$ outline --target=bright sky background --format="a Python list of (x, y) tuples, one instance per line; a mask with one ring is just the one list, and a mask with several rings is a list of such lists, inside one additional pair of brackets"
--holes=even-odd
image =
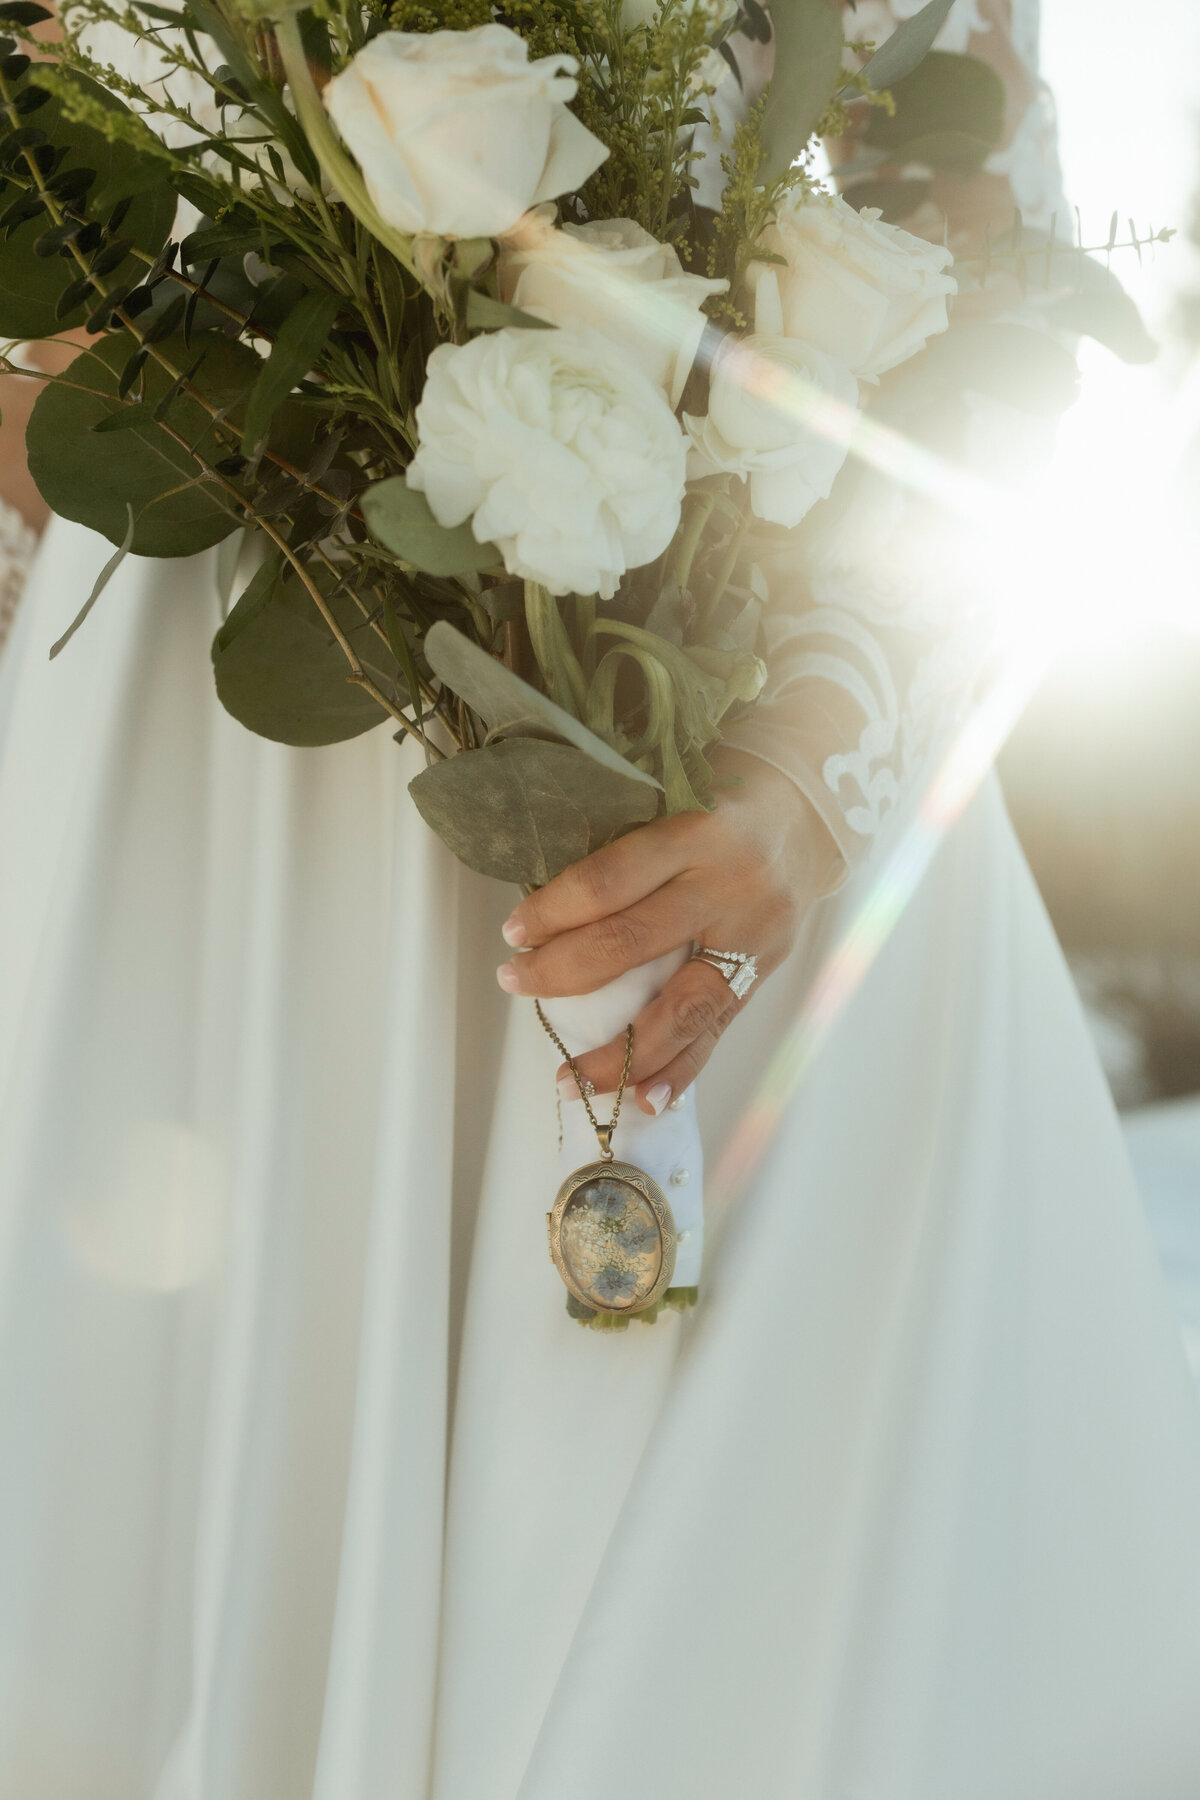
[(1112, 266), (1164, 348), (1151, 367), (1128, 368), (1090, 341), (1082, 345), (1083, 396), (1063, 422), (1038, 552), (1047, 551), (1047, 568), (1070, 546), (1069, 576), (1053, 580), (1058, 607), (1073, 608), (1077, 650), (1087, 662), (1092, 647), (1108, 658), (1147, 622), (1166, 620), (1200, 630), (1200, 537), (1191, 496), (1171, 492), (1170, 481), (1184, 447), (1200, 435), (1200, 364), (1173, 334), (1173, 313), (1180, 291), (1200, 287), (1200, 254), (1186, 242), (1186, 226), (1200, 202), (1200, 3), (1196, 0), (1042, 0), (1042, 65), (1058, 105), (1061, 155), (1068, 199), (1080, 209), (1087, 243), (1104, 242), (1113, 210), (1143, 230), (1169, 223), (1180, 231), (1172, 243), (1148, 253), (1141, 268), (1133, 252), (1117, 253)]

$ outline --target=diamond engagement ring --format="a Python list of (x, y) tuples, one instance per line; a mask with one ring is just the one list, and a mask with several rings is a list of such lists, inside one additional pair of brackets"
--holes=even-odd
[(699, 960), (715, 968), (726, 980), (735, 996), (740, 999), (746, 995), (758, 977), (757, 958), (752, 954), (733, 951), (722, 951), (699, 945), (693, 952), (690, 960)]

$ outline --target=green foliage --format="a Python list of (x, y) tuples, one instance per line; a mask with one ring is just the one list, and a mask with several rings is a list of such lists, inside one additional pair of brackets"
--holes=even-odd
[[(94, 528), (119, 546), (127, 531), (127, 506), (133, 506), (135, 525), (132, 548), (136, 554), (165, 557), (190, 555), (219, 541), (241, 523), (235, 506), (205, 471), (229, 452), (228, 438), (212, 415), (222, 411), (235, 426), (261, 363), (250, 348), (215, 333), (202, 332), (187, 343), (182, 336), (166, 336), (142, 367), (136, 408), (117, 397), (122, 372), (137, 346), (126, 334), (115, 334), (77, 356), (62, 379), (46, 386), (33, 409), (27, 432), (30, 470), (45, 500), (56, 512)], [(120, 418), (129, 428), (106, 432), (101, 427)], [(179, 374), (190, 372), (188, 391), (179, 389)]]
[[(14, 82), (0, 74), (0, 164), (5, 172), (0, 188), (0, 212), (13, 223), (0, 244), (0, 337), (43, 338), (82, 324), (113, 289), (133, 287), (165, 243), (176, 208), (173, 194), (128, 144), (110, 141), (93, 128), (66, 119), (61, 98), (48, 92), (39, 68), (36, 84), (28, 72)], [(74, 75), (68, 83), (101, 112), (115, 116), (126, 112), (120, 101)], [(29, 111), (24, 106), (41, 94), (44, 98)], [(73, 292), (79, 296), (74, 305), (61, 304)], [(38, 166), (54, 158), (53, 169)]]
[(733, 328), (745, 328), (749, 322), (738, 304), (743, 280), (749, 264), (761, 255), (760, 239), (785, 194), (797, 188), (811, 189), (816, 185), (803, 162), (788, 167), (774, 180), (765, 179), (766, 150), (761, 133), (767, 105), (765, 97), (752, 108), (749, 117), (734, 129), (730, 154), (721, 158), (726, 177), (721, 210), (714, 221), (708, 256), (708, 274), (728, 280), (728, 293), (711, 297), (705, 305), (710, 317)]
[(1054, 337), (1024, 325), (1002, 322), (982, 322), (964, 325), (933, 340), (921, 361), (920, 378), (927, 382), (945, 382), (957, 390), (984, 393), (1024, 411), (1054, 416), (1066, 410), (1077, 397), (1079, 377), (1074, 357)]
[[(235, 605), (213, 643), (212, 655), (217, 694), (227, 711), (249, 729), (274, 741), (305, 747), (325, 745), (355, 737), (385, 721), (386, 714), (369, 693), (352, 681), (345, 654), (297, 576), (274, 557), (265, 562)], [(334, 580), (326, 570), (313, 575), (366, 670), (387, 690), (400, 680), (396, 663), (384, 637), (370, 629), (348, 595), (336, 593)]]
[[(262, 561), (212, 646), (217, 693), (231, 714), (260, 734), (297, 746), (339, 742), (385, 721), (423, 741), (431, 764), (412, 786), (423, 815), (468, 864), (504, 878), (538, 883), (641, 820), (710, 804), (710, 756), (731, 708), (751, 703), (760, 688), (761, 562), (783, 538), (750, 522), (745, 484), (725, 475), (691, 483), (675, 540), (604, 603), (508, 578), (497, 546), (477, 543), (470, 522), (448, 531), (407, 481), (429, 353), (499, 327), (550, 328), (502, 301), (493, 241), (409, 238), (383, 221), (317, 90), (377, 29), (471, 29), (495, 16), (484, 0), (180, 0), (75, 0), (53, 61), (30, 65), (7, 37), (0, 60), (0, 333), (37, 337), (82, 322), (98, 341), (40, 396), (28, 429), (31, 469), (47, 502), (120, 546), (71, 629), (75, 631), (123, 554), (188, 555), (242, 531)], [(840, 0), (777, 0), (774, 84), (719, 151), (728, 179), (716, 218), (695, 203), (697, 128), (705, 121), (713, 54), (731, 25), (719, 0), (661, 0), (649, 23), (627, 29), (620, 0), (506, 0), (500, 15), (539, 56), (563, 51), (579, 63), (576, 115), (610, 150), (582, 191), (560, 197), (559, 222), (629, 218), (677, 249), (685, 267), (726, 279), (729, 293), (707, 304), (712, 319), (742, 329), (744, 274), (783, 195), (810, 187), (813, 134), (842, 130), (864, 102), (871, 110), (851, 198), (899, 218), (929, 191), (927, 182), (880, 182), (876, 171), (898, 161), (972, 174), (998, 139), (1004, 98), (994, 73), (975, 58), (926, 53), (950, 0), (929, 0), (855, 76), (844, 75)], [(936, 340), (928, 357), (883, 380), (879, 413), (920, 436), (973, 385), (1031, 406), (1061, 402), (1073, 379), (1061, 351), (1015, 327)], [(1045, 309), (1136, 357), (1147, 343), (1135, 314), (1105, 269), (1088, 265), (1067, 280), (1048, 248)], [(91, 59), (78, 33), (91, 22), (146, 38), (189, 90), (136, 81)], [(44, 17), (34, 0), (7, 0), (0, 24), (24, 35)], [(202, 215), (181, 246), (167, 238), (180, 197)], [(707, 376), (701, 355), (687, 391), (687, 410), (703, 412)], [(1030, 244), (992, 247), (1026, 278)], [(766, 14), (747, 0), (742, 22), (765, 42)], [(224, 594), (232, 592), (237, 557), (224, 557)]]
[(265, 363), (258, 374), (246, 405), (241, 447), (243, 454), (249, 455), (258, 447), (276, 414), (296, 385), (311, 369), (325, 343), (339, 310), (338, 296), (310, 290), (302, 296), (283, 322)]
[(873, 112), (863, 139), (867, 147), (886, 153), (886, 161), (921, 163), (957, 176), (977, 174), (989, 153), (999, 145), (1003, 134), (1005, 99), (1002, 82), (991, 65), (973, 56), (931, 51), (913, 71), (890, 88), (894, 110)]
[(611, 773), (636, 780), (653, 791), (660, 786), (653, 777), (629, 763), (612, 749), (609, 743), (446, 622), (438, 622), (430, 629), (425, 640), (425, 653), (431, 669), (479, 715), (492, 735), (520, 732), (528, 736), (550, 737), (573, 745)]
[(768, 185), (783, 177), (805, 150), (839, 83), (843, 45), (841, 0), (788, 0), (774, 9), (775, 63), (761, 125), (763, 152), (761, 175)]
[(928, 55), (954, 4), (954, 0), (930, 0), (915, 14), (900, 21), (888, 39), (869, 59), (861, 71), (866, 86), (876, 91), (887, 89), (911, 74)]
[(858, 181), (843, 190), (843, 198), (858, 210), (877, 209), (886, 223), (900, 223), (911, 216), (931, 195), (932, 183), (929, 179), (883, 179)]
[(368, 526), (376, 540), (411, 567), (434, 576), (453, 576), (496, 566), (501, 560), (495, 545), (478, 543), (468, 522), (453, 528), (442, 527), (435, 519), (423, 494), (408, 487), (403, 477), (394, 477), (365, 490), (360, 503)]
[(657, 792), (628, 773), (615, 771), (573, 745), (524, 736), (501, 740), (430, 766), (410, 781), (409, 790), (423, 818), (461, 860), (480, 873), (513, 882), (540, 887), (570, 865), (657, 813)]

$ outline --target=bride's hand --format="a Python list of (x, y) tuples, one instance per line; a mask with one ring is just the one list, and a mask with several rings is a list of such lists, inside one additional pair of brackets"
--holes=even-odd
[[(760, 978), (782, 964), (812, 903), (835, 886), (842, 867), (839, 852), (816, 811), (787, 777), (755, 757), (723, 750), (716, 761), (722, 780), (713, 813), (691, 813), (652, 822), (574, 865), (518, 905), (503, 928), (507, 943), (526, 952), (499, 967), (499, 983), (509, 993), (545, 997), (584, 994), (692, 939), (715, 948), (748, 951), (757, 957)], [(729, 1022), (754, 996), (739, 1002), (718, 970), (697, 960), (684, 964), (636, 1020), (631, 1076), (642, 1111), (656, 1115), (694, 1080)], [(576, 1060), (581, 1073), (601, 1094), (617, 1089), (626, 1045), (622, 1037)]]

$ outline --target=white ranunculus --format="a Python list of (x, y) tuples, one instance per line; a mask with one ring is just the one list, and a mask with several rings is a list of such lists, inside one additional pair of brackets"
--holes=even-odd
[(612, 597), (624, 570), (650, 562), (667, 547), (678, 523), (685, 484), (687, 445), (675, 416), (657, 387), (627, 358), (596, 331), (507, 328), (478, 336), (463, 346), (440, 345), (428, 359), (426, 384), (417, 412), (419, 446), (408, 471), (408, 485), (424, 493), (439, 524), (453, 527), (470, 518), (477, 541), (497, 543), (510, 574), (536, 581), (558, 596), (571, 592)]
[(499, 269), (502, 297), (559, 327), (594, 327), (627, 353), (666, 394), (673, 408), (678, 403), (705, 329), (702, 305), (708, 295), (725, 291), (728, 283), (685, 273), (674, 249), (661, 243), (633, 221), (621, 219), (555, 229), (548, 208), (529, 213), (501, 246)]
[(855, 409), (858, 399), (858, 383), (845, 365), (811, 346), (792, 338), (758, 332), (745, 338), (726, 337), (718, 350), (711, 369), (709, 410), (705, 418), (683, 417), (692, 441), (688, 474), (694, 478), (723, 471), (749, 480), (752, 512), (759, 518), (791, 528), (798, 524), (817, 502), (828, 496), (846, 455), (847, 417), (836, 408)]
[(510, 229), (528, 208), (582, 186), (609, 152), (567, 108), (577, 91), (575, 59), (558, 53), (529, 63), (527, 43), (508, 27), (490, 23), (471, 30), (442, 30), (428, 34), (391, 32), (374, 37), (324, 89), (324, 101), (338, 130), (361, 167), (372, 202), (386, 222), (400, 231), (452, 237), (493, 237)]
[(944, 272), (953, 259), (949, 251), (882, 221), (874, 208), (857, 212), (838, 195), (802, 196), (796, 190), (786, 198), (761, 240), (765, 249), (784, 260), (785, 267), (777, 268), (786, 334), (824, 350), (864, 379), (872, 380), (914, 355), (931, 336), (948, 328), (947, 299), (958, 290), (954, 278)]

